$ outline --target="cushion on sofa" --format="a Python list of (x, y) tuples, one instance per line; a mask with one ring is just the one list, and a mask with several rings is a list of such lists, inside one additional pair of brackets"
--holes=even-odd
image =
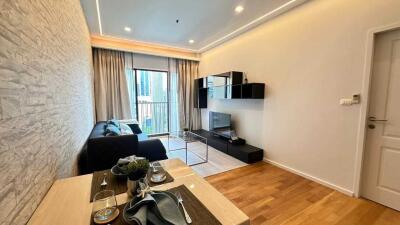
[(134, 134), (130, 127), (126, 124), (122, 123), (120, 123), (120, 130), (122, 135), (125, 135)]
[(121, 130), (119, 128), (112, 124), (107, 124), (107, 126), (104, 132), (104, 135), (107, 136), (117, 136), (121, 135)]
[(107, 121), (107, 125), (110, 125), (111, 124), (117, 127), (118, 128), (120, 128), (120, 122), (119, 121), (115, 119), (112, 119)]
[(142, 131), (139, 126), (139, 124), (133, 123), (128, 123), (127, 125), (131, 128), (132, 132), (136, 134), (141, 134), (142, 132)]

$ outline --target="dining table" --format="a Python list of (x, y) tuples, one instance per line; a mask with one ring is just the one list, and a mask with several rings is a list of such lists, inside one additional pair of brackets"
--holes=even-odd
[[(93, 174), (83, 175), (56, 180), (51, 187), (39, 205), (30, 219), (28, 225), (91, 225), (92, 208), (93, 204), (90, 200)], [(165, 191), (183, 185), (196, 197), (221, 224), (232, 225), (250, 225), (249, 217), (245, 214), (221, 193), (195, 172), (192, 168), (188, 166), (182, 161), (178, 159), (168, 159), (159, 161), (162, 167), (173, 177), (173, 181), (171, 182), (152, 187), (152, 190)], [(118, 205), (124, 204), (130, 201), (130, 197), (126, 193), (116, 195)]]

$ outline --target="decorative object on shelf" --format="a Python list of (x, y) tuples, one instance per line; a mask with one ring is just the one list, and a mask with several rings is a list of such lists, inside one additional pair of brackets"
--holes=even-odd
[(244, 73), (244, 78), (245, 76), (244, 81), (243, 83), (246, 84), (248, 83), (247, 74), (248, 73)]
[(147, 173), (149, 169), (149, 161), (145, 159), (136, 159), (128, 164), (127, 167), (127, 177), (128, 175), (127, 183), (127, 192), (128, 196), (133, 197), (131, 196), (135, 195), (138, 187), (138, 183), (140, 179), (145, 178)]
[(98, 192), (94, 197), (92, 212), (93, 212), (93, 221), (97, 224), (107, 224), (109, 223), (118, 217), (119, 213), (119, 211), (117, 207), (117, 203), (114, 191), (110, 190), (105, 190)]

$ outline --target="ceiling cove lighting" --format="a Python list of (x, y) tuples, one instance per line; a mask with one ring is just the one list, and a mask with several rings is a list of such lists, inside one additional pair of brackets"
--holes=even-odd
[(192, 39), (188, 41), (190, 44), (194, 44), (192, 43), (196, 42)]
[(244, 9), (244, 7), (240, 5), (239, 5), (235, 7), (235, 11), (237, 14), (241, 13)]
[(309, 0), (292, 0), (288, 2), (263, 15), (260, 17), (241, 27), (226, 35), (214, 41), (203, 47), (198, 50), (200, 53), (203, 52), (208, 49), (215, 47), (215, 46), (228, 40), (236, 35), (238, 35), (265, 21), (268, 19), (290, 7), (300, 2), (300, 3), (308, 1)]
[(124, 30), (127, 32), (131, 32), (131, 28), (126, 26), (125, 25)]
[(99, 0), (96, 0), (96, 6), (98, 21), (100, 35), (103, 35), (102, 29), (102, 25), (101, 20), (100, 11)]

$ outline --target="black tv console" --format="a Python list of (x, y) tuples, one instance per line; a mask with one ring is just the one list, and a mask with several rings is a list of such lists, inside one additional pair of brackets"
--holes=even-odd
[(234, 145), (229, 143), (228, 139), (223, 137), (217, 136), (213, 133), (202, 129), (200, 130), (191, 131), (203, 137), (207, 138), (208, 145), (220, 151), (240, 160), (246, 163), (252, 163), (260, 161), (263, 159), (263, 150), (259, 148), (247, 144), (241, 145)]

